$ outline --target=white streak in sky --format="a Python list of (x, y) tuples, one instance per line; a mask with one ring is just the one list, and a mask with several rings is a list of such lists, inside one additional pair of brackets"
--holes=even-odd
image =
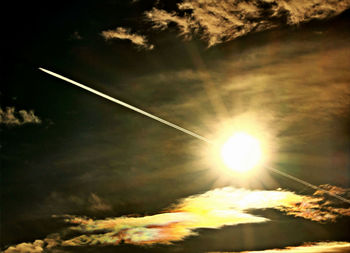
[[(205, 142), (213, 145), (216, 144), (212, 141), (191, 131), (151, 114), (138, 108), (119, 100), (100, 92), (70, 79), (58, 74), (40, 67), (39, 70), (40, 70), (60, 79), (61, 79), (77, 86), (106, 99), (130, 109), (148, 117), (169, 126), (173, 128), (183, 132)], [(268, 169), (276, 173), (293, 180), (314, 189), (319, 190), (329, 195), (347, 203), (350, 203), (350, 200), (349, 200), (331, 192), (321, 188), (317, 186), (295, 177), (286, 173), (270, 167), (265, 167)]]
[(104, 98), (132, 110), (137, 112), (148, 117), (178, 130), (190, 135), (194, 137), (210, 144), (214, 144), (214, 143), (206, 138), (186, 129), (179, 126), (163, 119), (147, 112), (136, 107), (114, 98), (98, 91), (70, 79), (58, 74), (40, 67), (39, 70), (43, 71), (51, 75), (68, 82), (84, 89), (88, 91)]
[(288, 174), (279, 170), (275, 169), (271, 167), (265, 167), (268, 169), (276, 173), (293, 180), (311, 188), (315, 189), (334, 197), (340, 200), (350, 204), (350, 200), (349, 200), (330, 191), (324, 189), (320, 187), (314, 185), (303, 180)]

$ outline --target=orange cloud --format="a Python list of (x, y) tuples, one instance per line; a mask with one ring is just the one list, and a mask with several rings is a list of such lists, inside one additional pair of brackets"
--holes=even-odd
[[(321, 188), (331, 193), (339, 195), (342, 195), (348, 192), (350, 192), (350, 189), (345, 189), (340, 187), (334, 186), (327, 184), (323, 184), (325, 185), (320, 185), (320, 189)], [(326, 193), (323, 191), (317, 190), (313, 195), (323, 195)]]

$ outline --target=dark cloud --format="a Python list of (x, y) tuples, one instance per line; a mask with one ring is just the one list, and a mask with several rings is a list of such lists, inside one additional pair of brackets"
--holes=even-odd
[(59, 192), (54, 191), (50, 193), (48, 197), (44, 200), (43, 205), (48, 209), (55, 209), (55, 207), (60, 206), (60, 210), (65, 213), (74, 211), (75, 210), (87, 210), (94, 214), (109, 212), (113, 210), (112, 205), (102, 198), (95, 193), (91, 193), (88, 197), (84, 196), (84, 197), (78, 194), (66, 194)]
[(94, 211), (110, 211), (112, 210), (112, 206), (102, 199), (96, 194), (95, 193), (91, 193), (91, 194), (89, 198), (90, 205), (91, 203), (90, 209)]
[(78, 31), (76, 31), (71, 35), (71, 39), (76, 40), (82, 40), (83, 38)]

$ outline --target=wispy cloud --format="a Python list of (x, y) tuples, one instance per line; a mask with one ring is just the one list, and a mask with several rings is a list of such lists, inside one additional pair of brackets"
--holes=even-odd
[[(302, 246), (291, 247), (287, 247), (283, 249), (273, 249), (258, 251), (249, 251), (239, 252), (242, 253), (276, 253), (290, 252), (297, 253), (297, 252), (304, 253), (324, 253), (326, 252), (331, 253), (350, 252), (350, 243), (348, 242), (321, 242), (317, 243), (309, 243)], [(213, 253), (219, 253), (219, 252), (210, 252)], [(220, 253), (224, 253), (225, 252), (221, 252)]]
[(95, 193), (91, 193), (87, 196), (83, 196), (71, 194), (67, 195), (60, 192), (52, 191), (45, 200), (43, 205), (49, 208), (55, 208), (52, 206), (61, 206), (63, 211), (64, 212), (68, 213), (75, 209), (86, 210), (94, 214), (103, 213), (114, 210), (113, 209), (112, 205), (108, 203), (105, 199)]
[(146, 17), (154, 23), (153, 28), (162, 30), (167, 28), (169, 23), (173, 22), (177, 24), (180, 30), (180, 34), (186, 36), (184, 37), (191, 38), (190, 34), (193, 26), (194, 26), (191, 21), (188, 17), (182, 17), (178, 16), (176, 12), (172, 12), (170, 13), (164, 10), (156, 9), (158, 8), (153, 8), (151, 11), (145, 12)]
[(101, 36), (106, 40), (117, 39), (128, 40), (132, 42), (134, 44), (140, 47), (145, 49), (152, 50), (154, 47), (154, 45), (148, 43), (148, 41), (145, 36), (139, 35), (140, 34), (131, 33), (130, 29), (120, 27), (115, 28), (117, 29), (111, 30), (102, 31)]
[(152, 21), (155, 29), (166, 29), (170, 23), (174, 23), (178, 26), (181, 35), (190, 38), (192, 33), (199, 34), (201, 38), (207, 41), (209, 47), (219, 43), (229, 41), (252, 32), (262, 31), (285, 24), (288, 25), (294, 25), (316, 19), (325, 19), (339, 14), (350, 6), (350, 0), (344, 0), (339, 1), (331, 0), (325, 0), (301, 1), (297, 0), (289, 1), (285, 0), (281, 1), (272, 0), (236, 1), (231, 1), (227, 0), (223, 1), (218, 0), (210, 1), (192, 1), (186, 0), (178, 4), (178, 9), (175, 13), (155, 8), (145, 13), (147, 18)]
[[(285, 214), (318, 222), (331, 222), (343, 215), (349, 215), (349, 209), (343, 208), (343, 212), (332, 206), (332, 201), (326, 201), (326, 196), (309, 196), (301, 195), (288, 191), (265, 191), (241, 189), (226, 187), (209, 191), (202, 194), (194, 195), (181, 200), (164, 211), (158, 214), (140, 217), (120, 217), (95, 220), (91, 218), (68, 215), (63, 216), (66, 222), (73, 225), (69, 230), (73, 232), (74, 237), (64, 240), (56, 239), (56, 244), (51, 243), (50, 245), (70, 246), (103, 245), (117, 245), (123, 242), (136, 245), (165, 244), (180, 241), (189, 236), (198, 234), (196, 230), (202, 228), (216, 229), (226, 226), (251, 223), (260, 223), (269, 221), (269, 219), (248, 213), (250, 209), (261, 210), (270, 208), (278, 210)], [(11, 248), (29, 246), (34, 244), (20, 244)], [(40, 246), (38, 240), (35, 244)], [(13, 251), (4, 251), (8, 253)]]
[(35, 115), (33, 110), (28, 111), (24, 110), (22, 110), (16, 111), (15, 107), (7, 107), (4, 111), (1, 107), (0, 110), (0, 124), (11, 125), (21, 125), (29, 123), (39, 124), (42, 121)]
[(112, 210), (112, 206), (110, 205), (96, 194), (92, 192), (89, 198), (90, 208), (93, 211), (108, 211)]

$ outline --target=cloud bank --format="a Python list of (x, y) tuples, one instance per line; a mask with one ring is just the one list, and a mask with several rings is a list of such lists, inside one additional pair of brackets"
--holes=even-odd
[(28, 111), (24, 110), (19, 110), (17, 113), (15, 107), (6, 107), (6, 111), (1, 108), (0, 109), (0, 124), (11, 125), (21, 125), (31, 123), (36, 124), (40, 124), (41, 122), (40, 118), (35, 115), (33, 110)]
[(252, 32), (262, 31), (283, 25), (295, 25), (315, 19), (324, 19), (332, 17), (339, 14), (350, 7), (350, 0), (342, 0), (338, 1), (334, 0), (314, 0), (310, 1), (294, 0), (291, 1), (287, 0), (278, 1), (274, 0), (257, 0), (249, 1), (229, 0), (193, 1), (185, 0), (177, 5), (178, 11), (169, 12), (165, 10), (155, 8), (145, 13), (147, 19), (153, 23), (153, 28), (158, 29), (166, 29), (170, 23), (175, 23), (180, 31), (180, 34), (188, 38), (195, 34), (199, 35), (202, 39), (207, 41), (209, 47), (220, 43), (229, 41)]
[(285, 214), (318, 222), (331, 222), (344, 215), (350, 215), (350, 208), (339, 208), (337, 202), (337, 208), (333, 207), (333, 200), (327, 200), (325, 196), (318, 195), (310, 196), (301, 195), (288, 191), (265, 191), (241, 189), (229, 187), (215, 189), (201, 194), (191, 196), (181, 200), (161, 213), (142, 217), (130, 217), (126, 216), (96, 220), (91, 218), (68, 215), (62, 216), (67, 223), (72, 225), (64, 234), (73, 233), (73, 237), (64, 240), (52, 235), (43, 240), (38, 240), (33, 243), (24, 243), (8, 248), (5, 253), (13, 252), (18, 247), (32, 248), (33, 252), (43, 252), (41, 251), (33, 251), (45, 247), (63, 247), (117, 245), (123, 243), (137, 245), (170, 244), (198, 234), (196, 230), (202, 228), (216, 229), (226, 226), (251, 223), (260, 223), (269, 221), (269, 219), (248, 213), (249, 210), (258, 209), (262, 210), (270, 208), (278, 210)]
[(154, 45), (148, 43), (148, 41), (145, 36), (140, 35), (133, 33), (131, 33), (130, 29), (119, 27), (115, 28), (117, 29), (111, 30), (102, 31), (101, 36), (106, 40), (117, 39), (128, 40), (132, 42), (134, 44), (144, 49), (151, 50), (154, 48)]

